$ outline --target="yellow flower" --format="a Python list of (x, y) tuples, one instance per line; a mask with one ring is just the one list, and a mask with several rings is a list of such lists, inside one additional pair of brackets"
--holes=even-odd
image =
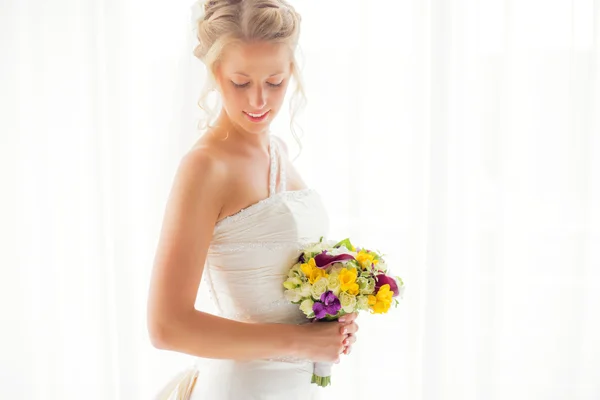
[(318, 268), (314, 268), (312, 271), (310, 276), (309, 277), (309, 282), (312, 284), (323, 277), (328, 279), (328, 275), (325, 271)]
[(381, 286), (378, 292), (375, 296), (371, 295), (369, 297), (369, 305), (374, 313), (377, 314), (387, 313), (391, 305), (393, 293), (390, 289), (390, 284), (386, 284)]
[(370, 254), (363, 250), (362, 250), (357, 254), (356, 259), (359, 264), (360, 264), (363, 269), (367, 269), (371, 267), (372, 264), (378, 264), (378, 260), (376, 260), (374, 255)]
[(314, 269), (312, 268), (316, 268), (316, 264), (313, 257), (306, 263), (302, 263), (300, 267), (302, 271), (307, 277), (310, 276), (311, 272)]
[(328, 278), (328, 274), (323, 270), (317, 267), (314, 258), (312, 258), (306, 263), (302, 263), (301, 268), (302, 272), (306, 275), (310, 283), (313, 284), (322, 277)]
[(341, 291), (346, 292), (353, 295), (357, 295), (359, 291), (359, 286), (356, 282), (357, 278), (357, 270), (353, 268), (351, 269), (343, 268), (339, 273), (339, 278)]

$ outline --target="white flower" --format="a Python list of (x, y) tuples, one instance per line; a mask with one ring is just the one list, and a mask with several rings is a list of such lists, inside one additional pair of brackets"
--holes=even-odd
[(360, 295), (356, 297), (357, 305), (357, 310), (368, 310), (368, 296)]
[(350, 313), (354, 312), (357, 304), (357, 300), (356, 297), (345, 292), (341, 292), (339, 296), (340, 303), (342, 308), (346, 313)]
[(334, 248), (335, 242), (330, 240), (323, 240), (320, 242), (315, 243), (309, 247), (306, 247), (303, 251), (305, 258), (308, 259), (315, 254), (319, 254), (326, 250), (329, 254)]
[(298, 287), (302, 284), (302, 280), (300, 278), (296, 277), (290, 277), (283, 284), (286, 289), (294, 289)]
[(375, 281), (373, 278), (369, 278), (362, 276), (356, 279), (359, 286), (360, 295), (361, 294), (373, 294), (375, 287)]
[(308, 298), (301, 302), (300, 306), (300, 310), (308, 317), (310, 318), (315, 315), (312, 307), (313, 307), (314, 302), (312, 299)]
[(336, 296), (338, 296), (340, 291), (340, 282), (339, 278), (337, 274), (333, 274), (328, 277), (328, 284), (327, 286), (328, 290), (332, 291)]
[(295, 289), (302, 297), (307, 297), (311, 295), (311, 284), (307, 282), (305, 282)]
[(326, 247), (324, 243), (320, 242), (306, 248), (304, 251), (305, 254), (317, 253), (321, 253)]
[(327, 289), (328, 283), (328, 279), (324, 277), (322, 277), (314, 283), (311, 288), (311, 293), (314, 299), (316, 300), (320, 300), (321, 296)]
[(191, 9), (191, 21), (192, 29), (195, 30), (197, 29), (198, 21), (205, 18), (205, 7), (207, 0), (198, 0), (192, 4)]
[(388, 269), (387, 264), (384, 262), (379, 262), (379, 263), (375, 265), (376, 269), (384, 273), (386, 273)]
[(348, 260), (345, 264), (345, 268), (350, 269), (358, 269), (358, 262), (355, 260)]
[(345, 266), (343, 263), (337, 262), (335, 263), (333, 263), (329, 268), (329, 273), (332, 274), (338, 275), (339, 273)]
[(344, 246), (341, 246), (337, 248), (333, 248), (328, 251), (328, 253), (334, 256), (345, 254), (356, 255), (356, 253), (351, 251)]
[(302, 296), (295, 290), (291, 289), (293, 290), (286, 290), (285, 292), (285, 296), (288, 301), (295, 303), (300, 301), (301, 299), (302, 301)]

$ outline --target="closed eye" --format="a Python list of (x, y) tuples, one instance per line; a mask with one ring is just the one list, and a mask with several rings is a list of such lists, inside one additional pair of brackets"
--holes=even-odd
[[(238, 84), (232, 81), (232, 84), (237, 88), (244, 88), (249, 86), (250, 84), (250, 82), (249, 82), (242, 84)], [(283, 81), (280, 82), (275, 84), (276, 83), (267, 82), (267, 85), (271, 87), (280, 87), (283, 83)]]
[(234, 87), (238, 88), (242, 88), (246, 87), (251, 83), (249, 82), (242, 84), (238, 84), (232, 81), (232, 83), (234, 86)]

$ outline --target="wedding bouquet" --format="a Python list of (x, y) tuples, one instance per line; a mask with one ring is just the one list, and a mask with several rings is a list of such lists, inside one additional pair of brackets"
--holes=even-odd
[[(286, 298), (294, 304), (298, 304), (301, 311), (310, 319), (314, 321), (324, 320), (329, 321), (336, 320), (343, 315), (360, 311), (368, 311), (375, 314), (387, 313), (392, 304), (398, 305), (397, 297), (402, 297), (404, 290), (404, 284), (401, 278), (390, 275), (383, 257), (379, 252), (354, 247), (348, 238), (338, 243), (326, 241), (321, 238), (320, 242), (303, 250), (297, 262), (288, 273), (288, 277), (283, 284)], [(331, 383), (331, 364), (316, 362), (311, 382), (324, 387)]]

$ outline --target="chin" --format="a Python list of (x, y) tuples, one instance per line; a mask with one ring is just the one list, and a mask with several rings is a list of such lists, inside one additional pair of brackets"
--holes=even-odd
[(249, 133), (258, 134), (264, 133), (264, 132), (269, 130), (270, 126), (273, 116), (269, 116), (266, 120), (259, 123), (255, 123), (250, 121), (243, 115), (242, 118), (237, 121), (238, 125), (242, 127), (246, 131)]

